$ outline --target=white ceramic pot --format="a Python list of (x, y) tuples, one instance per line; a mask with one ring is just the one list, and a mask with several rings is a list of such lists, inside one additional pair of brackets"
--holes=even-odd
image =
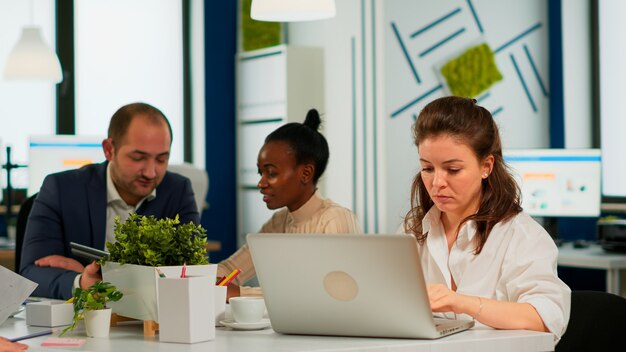
[(97, 310), (90, 310), (84, 312), (84, 316), (86, 332), (89, 337), (108, 337), (110, 329), (110, 324), (112, 309), (108, 307), (107, 309)]

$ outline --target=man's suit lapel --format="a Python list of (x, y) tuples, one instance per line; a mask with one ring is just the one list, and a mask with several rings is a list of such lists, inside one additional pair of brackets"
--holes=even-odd
[(87, 196), (89, 211), (90, 221), (92, 225), (92, 240), (91, 247), (98, 248), (104, 249), (105, 238), (106, 234), (106, 208), (107, 204), (106, 189), (106, 168), (108, 163), (104, 163), (99, 165), (97, 172), (92, 175), (92, 177), (87, 186)]

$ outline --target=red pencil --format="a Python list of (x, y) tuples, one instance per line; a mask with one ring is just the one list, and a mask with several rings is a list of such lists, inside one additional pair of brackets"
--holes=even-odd
[(187, 277), (186, 276), (186, 262), (184, 262), (183, 265), (181, 275), (180, 277), (183, 278)]
[(221, 279), (217, 284), (217, 286), (227, 286), (235, 278), (241, 273), (241, 270), (239, 269), (234, 269), (231, 273)]

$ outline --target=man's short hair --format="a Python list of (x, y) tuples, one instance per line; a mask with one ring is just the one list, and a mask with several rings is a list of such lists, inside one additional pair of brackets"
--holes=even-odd
[(146, 103), (138, 102), (124, 105), (116, 111), (111, 118), (108, 130), (108, 138), (112, 139), (114, 145), (119, 147), (122, 143), (123, 138), (124, 138), (130, 124), (135, 117), (140, 116), (147, 118), (150, 123), (158, 124), (165, 122), (168, 128), (170, 135), (170, 144), (173, 139), (172, 129), (169, 122), (163, 113), (155, 107)]

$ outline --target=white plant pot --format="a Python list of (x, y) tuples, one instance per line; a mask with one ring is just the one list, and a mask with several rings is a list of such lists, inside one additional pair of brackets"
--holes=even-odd
[[(158, 309), (157, 305), (158, 291), (158, 280), (159, 275), (154, 267), (129, 264), (121, 265), (115, 262), (107, 262), (102, 267), (103, 281), (109, 282), (116, 286), (124, 295), (120, 301), (106, 303), (112, 308), (114, 313), (126, 317), (141, 320), (152, 320), (158, 322)], [(187, 276), (208, 276), (215, 280), (217, 271), (217, 264), (210, 264), (206, 265), (188, 265), (186, 271)], [(163, 266), (158, 268), (169, 278), (180, 277), (182, 266)]]
[(84, 311), (84, 316), (86, 332), (89, 337), (108, 337), (110, 329), (110, 324), (112, 309), (108, 307), (107, 309), (95, 310)]

